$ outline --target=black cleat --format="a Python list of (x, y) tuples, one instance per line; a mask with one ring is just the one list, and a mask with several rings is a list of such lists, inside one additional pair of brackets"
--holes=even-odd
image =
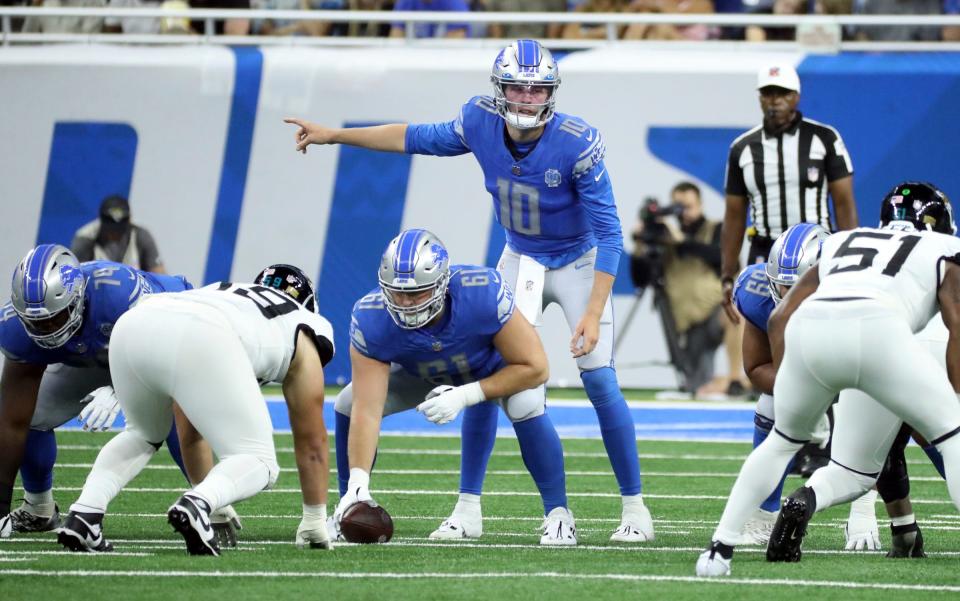
[(114, 550), (112, 544), (103, 537), (102, 530), (103, 513), (86, 513), (71, 511), (61, 526), (57, 530), (57, 539), (59, 543), (69, 550), (75, 552), (109, 552)]
[(923, 546), (923, 537), (918, 525), (915, 523), (903, 526), (891, 526), (892, 534), (892, 540), (891, 549), (886, 555), (887, 558), (926, 558)]
[(179, 533), (183, 536), (187, 546), (187, 550), (190, 555), (205, 555), (220, 556), (220, 551), (215, 534), (210, 521), (210, 508), (206, 502), (198, 497), (185, 494), (168, 510), (168, 523)]
[(768, 562), (797, 562), (801, 561), (803, 537), (806, 535), (807, 525), (816, 509), (816, 501), (813, 489), (802, 487), (793, 492), (783, 504), (769, 540), (766, 556)]
[(61, 519), (58, 506), (54, 503), (52, 515), (46, 516), (41, 514), (40, 506), (34, 505), (24, 500), (20, 507), (9, 514), (11, 519), (12, 531), (18, 533), (30, 533), (56, 531), (61, 524)]

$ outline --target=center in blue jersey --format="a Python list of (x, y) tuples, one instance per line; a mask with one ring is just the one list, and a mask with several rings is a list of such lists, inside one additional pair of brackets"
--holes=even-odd
[(472, 152), (481, 166), (486, 188), (492, 196), (496, 220), (505, 228), (507, 244), (517, 252), (530, 256), (548, 268), (559, 268), (572, 262), (594, 246), (598, 247), (596, 269), (615, 275), (623, 245), (621, 227), (615, 204), (611, 183), (604, 162), (605, 147), (600, 133), (575, 116), (558, 113), (546, 124), (541, 137), (526, 156), (515, 160), (506, 142), (505, 125), (491, 97), (476, 96), (464, 104), (458, 117), (450, 122), (408, 126), (405, 141), (405, 152), (449, 157)]
[(113, 326), (120, 316), (147, 294), (188, 290), (193, 287), (181, 276), (160, 275), (135, 269), (126, 265), (109, 261), (92, 261), (81, 264), (80, 268), (86, 280), (82, 327), (61, 348), (47, 349), (36, 344), (28, 334), (9, 301), (0, 310), (0, 349), (7, 358), (21, 362), (42, 365), (62, 363), (77, 367), (108, 367), (108, 345)]
[(510, 318), (514, 310), (513, 294), (498, 272), (490, 268), (465, 265), (453, 265), (444, 310), (437, 323), (416, 329), (405, 329), (397, 325), (386, 308), (379, 287), (360, 299), (353, 308), (350, 330), (351, 344), (361, 354), (381, 362), (399, 364), (409, 373), (432, 383), (460, 385), (487, 377), (506, 365), (493, 343), (493, 339)]
[(766, 333), (768, 320), (776, 305), (770, 293), (769, 286), (769, 281), (766, 275), (764, 262), (749, 266), (740, 273), (736, 282), (733, 295), (735, 304), (742, 315), (754, 326)]

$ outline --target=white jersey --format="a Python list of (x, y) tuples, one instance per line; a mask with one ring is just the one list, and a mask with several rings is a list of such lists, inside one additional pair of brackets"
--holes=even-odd
[(960, 254), (960, 239), (949, 235), (932, 232), (903, 231), (871, 228), (858, 228), (832, 235), (824, 241), (819, 266), (820, 286), (810, 298), (872, 298), (901, 314), (915, 333), (923, 329), (939, 309), (937, 294), (943, 275), (942, 262)]
[(152, 307), (157, 302), (172, 310), (201, 311), (196, 305), (214, 308), (224, 317), (240, 338), (257, 378), (262, 383), (283, 381), (295, 352), (297, 335), (302, 330), (315, 341), (324, 365), (332, 358), (334, 349), (332, 325), (323, 317), (306, 309), (282, 292), (258, 285), (222, 282), (175, 294), (153, 295), (148, 299)]

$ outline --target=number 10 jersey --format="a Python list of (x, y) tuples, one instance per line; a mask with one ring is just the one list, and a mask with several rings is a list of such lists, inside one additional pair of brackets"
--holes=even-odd
[(835, 234), (826, 239), (823, 245), (819, 267), (820, 286), (811, 298), (871, 298), (900, 313), (915, 333), (921, 330), (939, 310), (937, 294), (943, 275), (944, 260), (960, 261), (960, 238), (935, 232), (902, 231), (871, 228), (859, 228)]

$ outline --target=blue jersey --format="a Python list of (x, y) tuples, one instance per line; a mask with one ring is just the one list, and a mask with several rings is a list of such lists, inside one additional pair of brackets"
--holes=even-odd
[(193, 287), (181, 276), (162, 275), (141, 271), (123, 264), (107, 261), (91, 261), (80, 264), (86, 281), (82, 327), (62, 346), (55, 349), (47, 349), (36, 344), (28, 335), (22, 323), (9, 302), (0, 309), (0, 347), (7, 358), (21, 362), (42, 365), (62, 363), (78, 367), (108, 367), (108, 345), (113, 326), (120, 316), (139, 301), (144, 294), (184, 291)]
[(350, 330), (351, 344), (361, 354), (382, 362), (400, 364), (407, 372), (432, 383), (460, 385), (487, 377), (506, 365), (493, 343), (493, 339), (514, 312), (513, 293), (497, 271), (483, 267), (452, 265), (445, 310), (437, 325), (405, 330), (396, 324), (386, 308), (379, 288), (360, 299), (353, 308)]
[(451, 156), (472, 152), (482, 168), (486, 189), (492, 196), (496, 220), (505, 228), (507, 244), (516, 251), (529, 256), (549, 268), (558, 268), (570, 263), (594, 246), (598, 247), (595, 269), (616, 275), (623, 244), (621, 227), (608, 174), (604, 162), (605, 147), (599, 132), (578, 118), (558, 112), (547, 124), (541, 137), (529, 154), (518, 160), (514, 159), (505, 140), (505, 125), (491, 97), (477, 96), (464, 104), (458, 117), (450, 122), (408, 126), (404, 149), (409, 153)]
[(761, 263), (749, 266), (740, 273), (736, 282), (733, 295), (735, 304), (742, 315), (753, 325), (762, 331), (767, 333), (767, 322), (775, 307), (775, 303), (770, 293), (769, 284), (765, 271), (766, 264)]

